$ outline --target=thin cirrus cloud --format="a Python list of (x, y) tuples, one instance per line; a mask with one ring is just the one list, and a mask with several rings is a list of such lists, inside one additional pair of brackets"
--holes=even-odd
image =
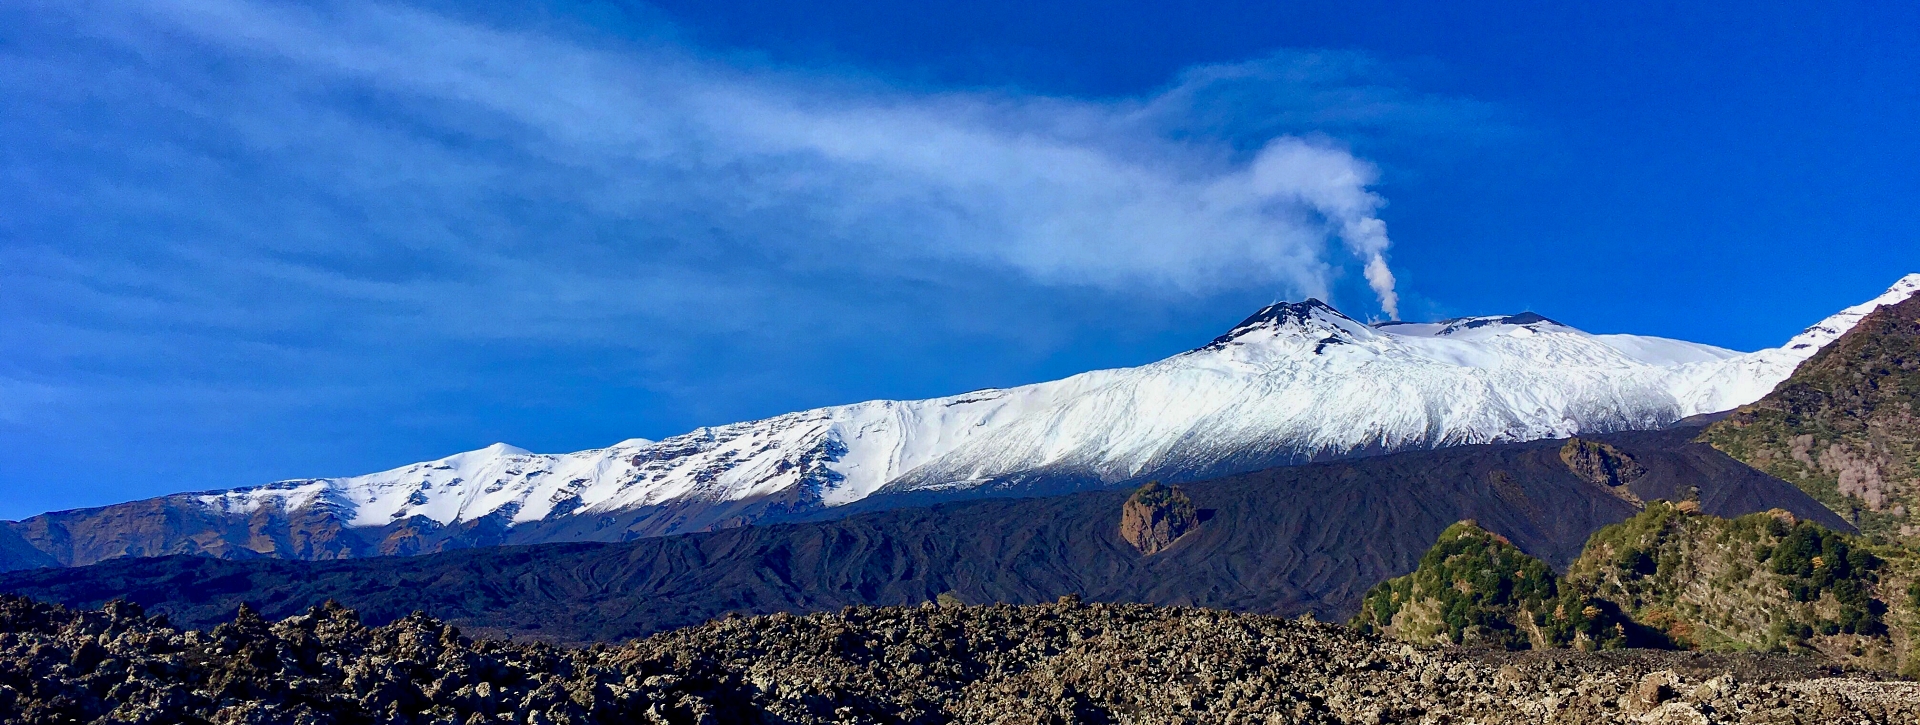
[(1444, 126), (1484, 112), (1463, 101), (1422, 97), (1380, 82), (1364, 57), (1301, 53), (1189, 70), (1160, 92), (1133, 98), (1075, 99), (1003, 90), (909, 90), (879, 79), (748, 63), (653, 39), (612, 42), (490, 26), (406, 6), (351, 2), (304, 7), (230, 0), (34, 4), (15, 8), (14, 48), (0, 59), (0, 87), (31, 111), (1, 122), (14, 195), (0, 224), (20, 243), (0, 253), (8, 283), (0, 302), (26, 321), (11, 339), (40, 349), (38, 370), (0, 372), (46, 380), (60, 363), (140, 350), (141, 360), (182, 360), (209, 379), (232, 360), (194, 362), (196, 338), (245, 339), (252, 357), (301, 356), (347, 338), (563, 339), (639, 330), (663, 340), (681, 326), (760, 333), (749, 312), (773, 308), (825, 320), (880, 314), (847, 300), (844, 289), (954, 281), (1166, 300), (1251, 288), (1282, 296), (1327, 296), (1345, 269), (1358, 268), (1385, 316), (1399, 315), (1377, 169), (1337, 140), (1399, 125)]
[[(663, 46), (614, 51), (465, 24), (419, 11), (376, 5), (335, 6), (326, 12), (204, 0), (127, 9), (116, 28), (135, 44), (185, 36), (238, 64), (264, 64), (246, 84), (285, 83), (295, 106), (262, 113), (202, 106), (193, 110), (221, 115), (255, 147), (362, 141), (422, 162), (412, 171), (363, 160), (323, 181), (345, 193), (380, 194), (410, 183), (468, 186), (440, 192), (515, 191), (505, 155), (580, 174), (566, 192), (586, 213), (647, 216), (690, 213), (704, 224), (736, 224), (733, 235), (754, 237), (761, 216), (799, 214), (811, 228), (758, 241), (797, 254), (822, 237), (865, 246), (890, 260), (955, 259), (988, 263), (1048, 284), (1159, 285), (1186, 292), (1224, 285), (1265, 284), (1305, 293), (1325, 292), (1329, 270), (1323, 243), (1329, 226), (1354, 242), (1365, 263), (1383, 251), (1378, 232), (1350, 234), (1348, 227), (1377, 226), (1372, 167), (1331, 144), (1281, 136), (1249, 160), (1223, 159), (1217, 148), (1159, 138), (1146, 112), (1158, 98), (1102, 103), (998, 94), (905, 93), (795, 74), (741, 70)], [(449, 148), (430, 136), (478, 121), (477, 142), (507, 146), (494, 152)], [(351, 105), (394, 101), (412, 134), (382, 128)], [(1192, 93), (1178, 86), (1161, 97)]]

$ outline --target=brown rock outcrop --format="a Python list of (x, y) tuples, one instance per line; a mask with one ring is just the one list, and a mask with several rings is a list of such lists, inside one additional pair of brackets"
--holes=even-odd
[(1584, 480), (1609, 487), (1619, 487), (1628, 484), (1646, 474), (1646, 469), (1631, 456), (1610, 444), (1576, 438), (1570, 438), (1561, 450), (1560, 457), (1573, 472)]
[(1169, 547), (1175, 541), (1198, 525), (1198, 512), (1182, 488), (1165, 486), (1155, 482), (1150, 482), (1136, 491), (1123, 505), (1119, 532), (1121, 537), (1144, 555), (1152, 555)]

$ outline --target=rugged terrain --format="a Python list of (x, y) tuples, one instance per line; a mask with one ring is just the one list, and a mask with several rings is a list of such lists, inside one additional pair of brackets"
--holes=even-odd
[(1614, 604), (1645, 625), (1662, 630), (1678, 646), (1718, 650), (1818, 651), (1833, 659), (1862, 666), (1920, 674), (1912, 646), (1920, 632), (1920, 602), (1915, 601), (1913, 584), (1920, 571), (1920, 561), (1912, 550), (1897, 546), (1876, 546), (1866, 538), (1832, 530), (1779, 511), (1728, 519), (1694, 513), (1683, 506), (1653, 505), (1644, 514), (1596, 533), (1582, 557), (1567, 571), (1568, 587)]
[(613, 647), (584, 648), (467, 639), (453, 627), (420, 615), (369, 629), (350, 611), (329, 604), (271, 624), (248, 610), (209, 631), (181, 631), (124, 603), (84, 612), (0, 596), (0, 710), (8, 723), (129, 722), (296, 723), (1316, 723), (1910, 723), (1920, 718), (1920, 685), (1833, 671), (1796, 658), (1642, 654), (1517, 656), (1416, 648), (1326, 624), (1201, 609), (1061, 602), (1045, 605), (854, 607), (835, 613), (723, 619)]
[(1421, 644), (1454, 644), (1511, 649), (1573, 647), (1582, 650), (1667, 646), (1665, 638), (1649, 637), (1615, 604), (1585, 595), (1578, 587), (1566, 586), (1546, 563), (1519, 550), (1511, 542), (1466, 520), (1446, 529), (1413, 572), (1386, 581), (1369, 591), (1352, 624), (1359, 629)]
[(1447, 529), (1412, 574), (1387, 581), (1370, 592), (1354, 625), (1414, 642), (1462, 643), (1524, 648), (1653, 646), (1722, 651), (1807, 652), (1860, 667), (1920, 674), (1914, 646), (1920, 634), (1920, 554), (1901, 546), (1881, 545), (1776, 511), (1726, 518), (1697, 513), (1697, 505), (1656, 501), (1635, 517), (1595, 532), (1582, 555), (1560, 576), (1490, 532), (1467, 521)]
[(1415, 323), (1362, 324), (1315, 300), (1271, 305), (1202, 347), (1142, 367), (1094, 371), (1051, 382), (916, 401), (869, 401), (702, 429), (657, 441), (638, 439), (571, 454), (535, 454), (503, 444), (362, 476), (298, 479), (239, 489), (190, 493), (0, 523), (0, 569), (88, 564), (115, 558), (194, 554), (225, 558), (329, 559), (426, 553), (471, 547), (569, 541), (608, 541), (822, 517), (937, 500), (1132, 487), (1148, 480), (1184, 482), (1290, 464), (1399, 451), (1651, 429), (1756, 400), (1876, 305), (1903, 300), (1920, 288), (1915, 274), (1876, 299), (1834, 315), (1779, 347), (1750, 353), (1640, 335), (1592, 335), (1532, 313)]
[(1772, 393), (1708, 428), (1703, 439), (1732, 456), (1797, 485), (1873, 537), (1920, 545), (1920, 525), (1916, 525), (1915, 510), (1920, 507), (1920, 298), (1878, 308), (1842, 337), (1807, 361)]
[(335, 598), (380, 623), (418, 609), (476, 631), (542, 636), (560, 641), (617, 640), (693, 624), (725, 614), (819, 611), (855, 604), (910, 604), (946, 595), (968, 603), (1040, 603), (1071, 593), (1092, 600), (1202, 606), (1260, 613), (1347, 618), (1375, 583), (1413, 569), (1437, 535), (1460, 519), (1475, 519), (1556, 568), (1571, 565), (1592, 532), (1635, 515), (1640, 500), (1681, 499), (1694, 487), (1706, 512), (1730, 516), (1781, 508), (1844, 530), (1847, 525), (1804, 493), (1691, 440), (1698, 428), (1598, 437), (1644, 472), (1626, 484), (1594, 483), (1563, 459), (1569, 440), (1461, 447), (1283, 468), (1180, 486), (1192, 507), (1194, 524), (1148, 556), (1122, 537), (1126, 492), (1111, 491), (1032, 499), (997, 499), (884, 511), (828, 521), (742, 528), (613, 544), (561, 544), (464, 550), (433, 555), (312, 562), (272, 560), (228, 561), (202, 557), (118, 560), (81, 568), (33, 570), (0, 575), (0, 589), (85, 607), (123, 596), (190, 626), (211, 626), (246, 601), (273, 617), (287, 616)]

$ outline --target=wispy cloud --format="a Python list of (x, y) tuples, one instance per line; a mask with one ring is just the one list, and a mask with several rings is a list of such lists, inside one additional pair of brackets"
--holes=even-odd
[[(401, 5), (361, 2), (290, 4), (227, 0), (79, 0), (0, 7), (0, 184), (0, 316), (0, 383), (0, 403), (0, 419), (19, 421), (49, 401), (90, 401), (104, 417), (118, 400), (181, 400), (179, 395), (128, 395), (112, 385), (165, 386), (206, 399), (252, 401), (270, 389), (375, 396), (355, 381), (401, 386), (489, 375), (508, 365), (575, 369), (618, 356), (642, 373), (740, 356), (780, 339), (792, 350), (845, 343), (876, 331), (926, 327), (1017, 339), (1034, 331), (1003, 322), (1110, 298), (1144, 311), (1237, 291), (1271, 298), (1338, 295), (1350, 269), (1370, 283), (1378, 313), (1398, 314), (1378, 170), (1352, 149), (1485, 125), (1487, 110), (1470, 102), (1411, 93), (1364, 56), (1301, 52), (1188, 70), (1160, 90), (1124, 98), (1068, 98), (1016, 91), (912, 89), (881, 78), (741, 61), (654, 39), (610, 40), (504, 28)], [(730, 383), (663, 379), (660, 389), (713, 389)]]
[[(878, 83), (764, 68), (738, 68), (665, 45), (609, 49), (467, 24), (401, 7), (351, 3), (315, 9), (219, 0), (102, 4), (79, 11), (99, 32), (162, 65), (191, 52), (209, 71), (186, 85), (170, 75), (127, 82), (218, 140), (214, 148), (155, 150), (195, 156), (155, 162), (221, 166), (236, 161), (276, 165), (288, 199), (224, 191), (188, 250), (224, 258), (175, 261), (271, 278), (327, 296), (406, 304), (424, 313), (479, 280), (517, 306), (519, 295), (563, 295), (550, 309), (566, 317), (603, 304), (619, 308), (680, 287), (657, 277), (718, 272), (740, 262), (891, 277), (942, 273), (939, 265), (1057, 285), (1088, 285), (1165, 297), (1256, 285), (1283, 294), (1325, 295), (1344, 257), (1329, 253), (1329, 239), (1344, 240), (1392, 315), (1393, 286), (1373, 167), (1325, 138), (1279, 135), (1250, 150), (1236, 150), (1219, 138), (1168, 134), (1235, 110), (1227, 94), (1276, 71), (1260, 65), (1199, 69), (1163, 93), (1139, 99), (1092, 101), (987, 93), (895, 92)], [(1295, 57), (1269, 63), (1309, 74)]]

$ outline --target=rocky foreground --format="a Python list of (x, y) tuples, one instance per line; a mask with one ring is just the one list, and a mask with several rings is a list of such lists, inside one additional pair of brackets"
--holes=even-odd
[(853, 607), (837, 613), (723, 619), (622, 645), (572, 649), (545, 644), (466, 639), (450, 626), (420, 615), (366, 628), (352, 611), (330, 605), (271, 624), (247, 610), (209, 632), (178, 630), (126, 603), (86, 612), (0, 595), (0, 711), (6, 723), (830, 723), (1920, 723), (1920, 684), (1824, 669), (1803, 658), (1645, 652), (1517, 654), (1416, 648), (1329, 624), (1201, 609), (1081, 603), (1070, 599), (1051, 605)]

